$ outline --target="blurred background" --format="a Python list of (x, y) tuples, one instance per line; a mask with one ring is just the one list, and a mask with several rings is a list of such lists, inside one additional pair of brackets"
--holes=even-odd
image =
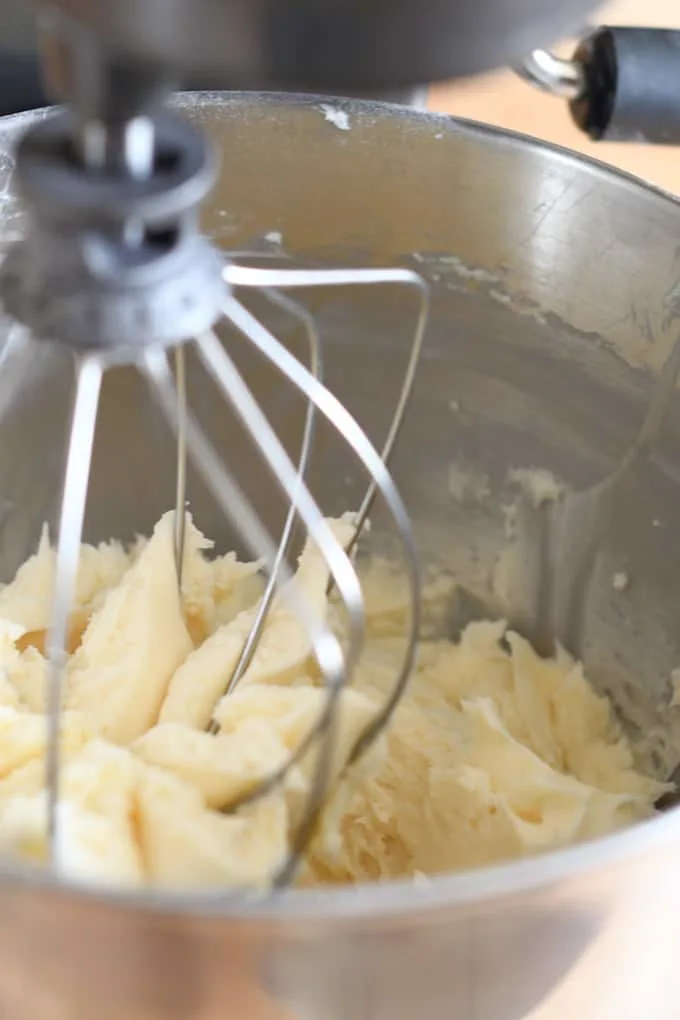
[[(644, 178), (674, 193), (680, 193), (680, 148), (662, 148), (636, 145), (592, 144), (572, 126), (566, 104), (531, 88), (510, 72), (500, 72), (463, 83), (439, 86), (430, 90), (428, 104), (431, 109), (520, 131), (586, 153)], [(627, 24), (680, 29), (680, 0), (615, 0), (601, 7), (593, 21), (598, 24)], [(555, 48), (557, 52), (571, 53), (570, 41), (565, 41), (564, 46)], [(680, 75), (678, 97), (680, 102)]]
[[(566, 103), (536, 91), (509, 70), (454, 84), (442, 84), (414, 95), (392, 96), (428, 105), (434, 110), (509, 128), (578, 150), (625, 169), (674, 193), (680, 193), (680, 149), (638, 145), (592, 144), (573, 127)], [(46, 100), (36, 59), (32, 3), (27, 0), (2, 0), (4, 30), (0, 38), (0, 114), (9, 113), (46, 104)], [(634, 25), (680, 29), (680, 0), (611, 0), (593, 14), (592, 25)], [(574, 47), (573, 40), (564, 40), (553, 49), (570, 57)], [(545, 0), (549, 5), (561, 0)], [(678, 99), (680, 103), (680, 74)]]

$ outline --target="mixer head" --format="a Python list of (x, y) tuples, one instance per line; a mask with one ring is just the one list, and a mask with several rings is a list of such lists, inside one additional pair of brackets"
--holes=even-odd
[(598, 0), (477, 0), (307, 0), (176, 0), (171, 5), (127, 0), (113, 4), (100, 0), (54, 0), (50, 8), (50, 20), (59, 19), (62, 33), (104, 41), (112, 53), (122, 54), (146, 67), (169, 68), (173, 74), (204, 74), (211, 87), (236, 89), (299, 90), (342, 93), (408, 87), (519, 63), (533, 50), (580, 28)]

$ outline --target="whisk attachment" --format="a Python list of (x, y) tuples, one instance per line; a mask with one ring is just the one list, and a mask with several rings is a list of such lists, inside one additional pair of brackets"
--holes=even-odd
[[(392, 690), (356, 739), (348, 760), (355, 761), (379, 735), (398, 703), (413, 667), (420, 624), (420, 567), (408, 514), (389, 472), (389, 462), (404, 420), (424, 336), (428, 306), (428, 287), (410, 269), (262, 269), (240, 264), (213, 248), (198, 230), (198, 207), (214, 179), (215, 163), (201, 135), (166, 114), (148, 118), (156, 153), (143, 170), (140, 161), (98, 163), (86, 145), (74, 145), (74, 125), (64, 114), (41, 122), (22, 140), (17, 157), (17, 179), (27, 208), (26, 235), (10, 249), (0, 270), (0, 295), (9, 314), (42, 341), (56, 341), (74, 351), (77, 372), (56, 548), (53, 618), (48, 640), (47, 759), (49, 853), (53, 867), (58, 867), (60, 780), (60, 723), (66, 674), (69, 619), (74, 599), (100, 393), (105, 372), (122, 365), (136, 369), (149, 383), (153, 396), (177, 441), (176, 500), (173, 541), (178, 592), (182, 596), (185, 556), (188, 465), (194, 466), (225, 517), (255, 559), (265, 564), (266, 584), (235, 663), (224, 678), (223, 695), (231, 694), (252, 665), (274, 606), (284, 605), (304, 630), (324, 698), (317, 718), (288, 759), (223, 810), (232, 812), (270, 793), (309, 753), (316, 753), (305, 808), (290, 835), (290, 853), (271, 880), (274, 887), (291, 881), (329, 790), (336, 747), (339, 699), (351, 678), (364, 646), (366, 622), (362, 586), (352, 557), (378, 495), (382, 496), (401, 543), (410, 608), (402, 658)], [(380, 452), (325, 383), (321, 340), (312, 314), (288, 293), (312, 287), (368, 286), (406, 286), (418, 296), (419, 312), (396, 409)], [(186, 357), (191, 350), (251, 440), (257, 455), (289, 506), (278, 541), (273, 539), (228, 464), (228, 451), (217, 450), (189, 405)], [(310, 491), (307, 476), (317, 417), (327, 420), (368, 476), (366, 492), (352, 521), (349, 540), (339, 540)], [(231, 344), (248, 344), (306, 403), (301, 445), (294, 462), (243, 378), (231, 353)], [(326, 595), (335, 592), (344, 611), (346, 634), (341, 641), (319, 607), (311, 604), (288, 563), (295, 525), (301, 524), (322, 560), (328, 579)], [(299, 361), (235, 296), (238, 289), (256, 289), (303, 328), (308, 343), (308, 366)], [(221, 320), (232, 326), (229, 342), (223, 342), (214, 330)], [(213, 719), (208, 730), (215, 735), (220, 728)]]

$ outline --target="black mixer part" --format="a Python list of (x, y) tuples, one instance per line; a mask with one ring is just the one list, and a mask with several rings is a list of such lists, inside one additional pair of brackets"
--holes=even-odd
[(576, 124), (594, 140), (634, 142), (662, 145), (676, 145), (680, 143), (680, 98), (678, 90), (680, 79), (680, 31), (632, 27), (602, 27), (583, 40), (573, 57), (583, 68), (584, 93), (571, 102), (570, 109)]

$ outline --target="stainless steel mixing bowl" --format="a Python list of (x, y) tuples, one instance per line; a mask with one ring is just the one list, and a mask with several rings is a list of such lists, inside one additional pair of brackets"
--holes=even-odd
[[(680, 289), (680, 209), (673, 199), (591, 162), (505, 133), (395, 108), (344, 103), (345, 124), (314, 101), (208, 95), (181, 100), (188, 115), (208, 130), (223, 155), (223, 175), (205, 222), (225, 248), (261, 247), (303, 261), (408, 262), (432, 279), (435, 307), (418, 385), (395, 467), (427, 557), (454, 569), (471, 586), (483, 591), (504, 541), (502, 503), (509, 495), (506, 473), (514, 467), (548, 467), (578, 487), (597, 481), (615, 464), (640, 425), (656, 376), (676, 337)], [(90, 895), (5, 871), (0, 876), (0, 1016), (36, 1020), (280, 1020), (521, 1020), (669, 1018), (680, 990), (675, 959), (680, 931), (680, 814), (672, 809), (648, 824), (578, 849), (422, 884), (283, 894), (272, 904), (245, 909), (181, 898), (156, 902)], [(669, 708), (671, 671), (680, 661), (677, 507), (680, 503), (680, 403), (675, 400), (654, 449), (625, 484), (607, 537), (589, 610), (586, 659), (595, 683), (611, 693), (634, 738), (646, 733), (650, 760), (674, 766), (678, 710)], [(124, 371), (107, 382), (88, 515), (88, 538), (99, 539), (147, 528), (173, 501), (171, 448), (149, 409), (145, 387)], [(7, 410), (0, 429), (0, 565), (7, 576), (32, 549), (60, 467), (61, 429), (71, 377), (68, 361), (44, 349), (29, 391)], [(376, 437), (384, 427), (406, 355), (411, 308), (401, 295), (364, 291), (360, 296), (321, 294), (312, 303), (323, 331), (329, 381)], [(360, 491), (360, 476), (321, 449), (314, 478), (329, 511), (347, 508)], [(200, 412), (232, 460), (240, 456), (254, 493), (266, 493), (222, 406), (210, 390), (201, 393)], [(20, 213), (8, 191), (13, 141), (32, 118), (23, 115), (0, 124), (2, 225), (5, 235), (20, 228)], [(277, 424), (293, 442), (300, 412), (253, 360), (243, 366)], [(451, 491), (451, 468), (485, 474), (493, 495), (481, 500)], [(192, 486), (198, 521), (208, 533), (229, 542), (204, 489)], [(284, 319), (268, 315), (294, 346), (299, 340)], [(631, 579), (624, 592), (610, 583), (619, 570)]]

